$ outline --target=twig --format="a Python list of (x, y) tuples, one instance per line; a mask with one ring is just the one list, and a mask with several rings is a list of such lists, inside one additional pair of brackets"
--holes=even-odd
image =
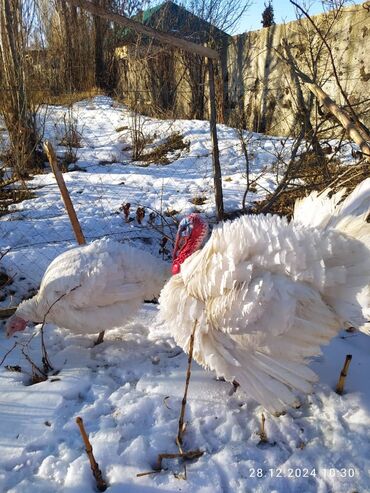
[[(328, 188), (332, 188), (338, 181), (342, 179), (348, 174), (353, 173), (353, 170), (356, 165), (352, 165), (350, 166), (352, 167), (342, 174), (335, 180), (329, 184)], [(347, 179), (339, 183), (340, 188), (343, 188), (346, 183), (352, 180), (363, 173), (363, 169), (359, 169), (361, 170), (356, 173), (351, 175)]]
[(185, 430), (184, 421), (185, 411), (187, 399), (187, 394), (190, 381), (192, 360), (193, 354), (194, 343), (195, 331), (199, 320), (195, 320), (192, 332), (190, 338), (188, 358), (188, 364), (186, 376), (186, 380), (184, 394), (182, 401), (180, 416), (179, 418), (178, 431), (176, 442), (179, 448), (180, 453), (183, 453), (182, 447), (183, 439), (183, 434)]
[(3, 188), (17, 182), (18, 180), (18, 178), (14, 178), (7, 180), (0, 183), (0, 188)]
[(242, 202), (242, 208), (245, 213), (246, 211), (246, 200), (250, 187), (251, 183), (250, 182), (250, 161), (249, 156), (248, 149), (245, 138), (244, 139), (243, 129), (238, 127), (237, 131), (242, 151), (244, 156), (246, 168), (246, 179), (247, 181), (246, 188), (243, 195)]
[(34, 374), (36, 369), (38, 371), (41, 376), (43, 380), (47, 380), (47, 374), (36, 365), (30, 357), (25, 351), (23, 347), (21, 351), (26, 360), (31, 364), (31, 366)]
[(303, 128), (300, 132), (292, 148), (290, 160), (284, 175), (281, 181), (273, 193), (265, 204), (259, 209), (258, 213), (267, 213), (280, 196), (285, 190), (288, 186), (292, 178), (294, 177), (293, 174), (295, 170), (296, 162), (296, 158), (301, 144), (303, 140), (304, 134)]
[(0, 362), (0, 366), (2, 366), (5, 361), (7, 357), (15, 348), (18, 344), (19, 343), (15, 342), (11, 349), (7, 351)]
[(137, 477), (141, 477), (149, 475), (157, 474), (161, 472), (161, 470), (152, 470), (154, 471), (150, 471), (141, 473), (137, 473), (136, 476)]
[(7, 249), (3, 250), (5, 251), (0, 252), (0, 260), (6, 255), (10, 252), (11, 249), (9, 248)]
[[(198, 324), (198, 320), (195, 320), (192, 332), (190, 338), (188, 360), (188, 365), (186, 377), (184, 396), (183, 395), (181, 410), (178, 427), (178, 433), (176, 439), (176, 443), (180, 452), (176, 453), (164, 453), (158, 454), (158, 458), (156, 466), (153, 468), (155, 473), (162, 470), (162, 459), (175, 459), (180, 458), (184, 460), (190, 460), (198, 458), (202, 456), (205, 452), (198, 449), (184, 452), (182, 448), (183, 438), (183, 434), (185, 430), (184, 421), (186, 402), (191, 373), (191, 366), (193, 353), (195, 332), (196, 328)], [(141, 473), (137, 476), (142, 476), (147, 474), (151, 474), (151, 472), (147, 473)], [(185, 470), (185, 477), (186, 475), (186, 468)]]
[(98, 490), (103, 492), (108, 488), (107, 484), (103, 478), (97, 462), (96, 461), (93, 454), (93, 449), (86, 432), (84, 426), (83, 421), (81, 417), (77, 417), (76, 422), (79, 428), (82, 438), (84, 442), (86, 452), (89, 458), (90, 463), (91, 467), (96, 483)]
[(344, 390), (344, 386), (348, 371), (348, 369), (352, 359), (352, 355), (346, 355), (346, 359), (339, 378), (336, 388), (336, 393), (340, 395), (342, 395)]
[(165, 459), (172, 459), (181, 458), (185, 460), (192, 460), (201, 457), (204, 453), (205, 452), (198, 449), (197, 450), (185, 452), (173, 453), (167, 453), (159, 454), (157, 463), (154, 469), (156, 471), (158, 471), (162, 470), (162, 460)]
[(52, 169), (58, 185), (61, 195), (77, 241), (79, 245), (87, 244), (83, 233), (72, 202), (62, 174), (59, 168), (55, 152), (50, 142), (46, 141), (44, 143), (44, 149), (47, 155), (50, 165)]
[(41, 332), (41, 339), (42, 357), (43, 369), (46, 374), (54, 369), (50, 363), (47, 352), (44, 339), (44, 323), (46, 322), (43, 322), (40, 332)]
[[(204, 454), (204, 451), (198, 450), (185, 452), (173, 453), (166, 453), (158, 454), (157, 462), (152, 471), (145, 472), (136, 474), (136, 477), (141, 477), (160, 473), (163, 469), (162, 464), (163, 459), (175, 459), (180, 458), (184, 460), (191, 460), (196, 459), (200, 457)], [(186, 467), (184, 464), (185, 470), (185, 480), (186, 478)]]
[[(173, 224), (171, 225), (163, 213), (145, 204), (145, 208), (153, 212), (159, 217), (161, 218), (162, 225), (162, 229), (158, 227), (152, 222), (149, 223), (152, 228), (156, 231), (159, 232), (170, 241), (171, 241), (173, 245), (175, 241), (175, 238), (173, 234), (172, 229)], [(167, 227), (171, 236), (167, 235), (164, 231), (164, 226), (168, 226)], [(139, 202), (134, 202), (134, 204), (140, 207), (141, 206)], [(176, 223), (172, 217), (172, 221), (176, 224)]]
[(54, 369), (50, 363), (48, 356), (44, 339), (44, 326), (46, 322), (46, 318), (55, 304), (60, 301), (63, 297), (72, 292), (82, 286), (78, 285), (73, 288), (67, 292), (58, 297), (49, 307), (45, 314), (44, 315), (42, 323), (40, 333), (41, 331), (41, 337), (42, 357), (43, 367), (46, 374)]

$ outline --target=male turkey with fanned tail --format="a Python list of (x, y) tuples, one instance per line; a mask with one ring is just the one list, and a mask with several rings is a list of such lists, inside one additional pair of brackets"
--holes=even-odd
[(160, 313), (179, 346), (188, 352), (191, 332), (197, 320), (194, 344), (194, 360), (232, 383), (235, 379), (244, 391), (271, 412), (280, 413), (288, 406), (298, 406), (297, 392), (310, 393), (317, 376), (308, 366), (311, 357), (321, 354), (321, 346), (328, 343), (346, 323), (368, 333), (366, 323), (370, 318), (370, 225), (367, 221), (370, 208), (370, 179), (366, 179), (343, 201), (344, 190), (330, 196), (330, 189), (320, 194), (315, 192), (296, 203), (293, 220), (270, 215), (246, 216), (216, 226), (209, 240), (201, 250), (197, 250), (206, 230), (206, 225), (199, 215), (191, 214), (180, 223), (173, 262), (173, 276), (163, 288), (160, 298)]

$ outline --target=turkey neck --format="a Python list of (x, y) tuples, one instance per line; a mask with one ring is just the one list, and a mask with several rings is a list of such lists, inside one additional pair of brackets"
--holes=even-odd
[(179, 267), (181, 266), (182, 263), (196, 251), (201, 247), (205, 236), (205, 232), (204, 234), (202, 230), (199, 234), (198, 230), (197, 232), (193, 232), (190, 236), (185, 242), (184, 246), (180, 250), (176, 258), (174, 259), (173, 264)]
[(43, 317), (39, 315), (37, 310), (38, 306), (37, 296), (32, 298), (21, 302), (18, 307), (16, 311), (16, 315), (27, 321), (31, 321), (36, 323), (40, 323), (43, 321)]

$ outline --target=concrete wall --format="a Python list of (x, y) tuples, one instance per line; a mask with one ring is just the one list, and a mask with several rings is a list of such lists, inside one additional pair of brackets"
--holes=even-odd
[[(277, 135), (288, 135), (301, 124), (297, 117), (298, 100), (297, 85), (288, 66), (278, 56), (275, 50), (280, 50), (284, 39), (288, 42), (293, 60), (302, 71), (315, 78), (319, 85), (340, 105), (344, 102), (336, 83), (327, 51), (307, 19), (259, 30), (228, 38), (228, 46), (222, 50), (222, 72), (224, 92), (223, 99), (227, 124), (241, 124), (251, 130)], [(144, 46), (141, 53), (136, 46), (128, 46), (117, 52), (119, 74), (118, 90), (128, 101), (136, 99), (136, 108), (149, 114), (157, 115), (162, 110), (164, 115), (180, 118), (208, 118), (208, 91), (204, 67), (198, 65), (205, 62), (193, 58), (184, 60), (182, 54), (176, 51), (171, 54), (160, 49), (149, 52)], [(341, 83), (359, 113), (364, 112), (363, 122), (370, 127), (370, 101), (358, 104), (370, 97), (370, 2), (343, 10), (337, 17), (334, 12), (312, 17), (323, 33), (333, 24), (328, 41), (332, 49)], [(309, 108), (312, 122), (322, 119), (322, 113), (311, 94), (302, 86), (305, 107)], [(199, 73), (203, 74), (199, 80), (198, 94), (194, 94)]]
[[(291, 50), (293, 59), (301, 71), (312, 77), (314, 75), (320, 86), (339, 104), (345, 103), (336, 84), (327, 49), (323, 47), (319, 37), (307, 19), (282, 25), (277, 25), (234, 37), (228, 48), (228, 75), (229, 119), (231, 123), (242, 115), (247, 128), (253, 130), (278, 135), (287, 135), (298, 123), (295, 118), (297, 107), (297, 88), (289, 68), (278, 56), (276, 50), (281, 50), (283, 40), (287, 40)], [(370, 97), (370, 2), (343, 10), (336, 19), (333, 12), (324, 15), (314, 16), (313, 19), (323, 32), (333, 23), (328, 41), (332, 49), (340, 81), (352, 104), (356, 104)], [(305, 102), (308, 107), (312, 104), (311, 115), (312, 120), (321, 118), (315, 103), (308, 91), (302, 86)], [(363, 119), (366, 125), (370, 126), (370, 101), (355, 107), (359, 112), (368, 110)]]

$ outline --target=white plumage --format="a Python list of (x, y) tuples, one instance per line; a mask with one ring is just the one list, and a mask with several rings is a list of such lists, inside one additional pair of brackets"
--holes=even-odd
[(77, 333), (95, 333), (108, 329), (124, 325), (129, 318), (133, 316), (143, 301), (158, 296), (166, 280), (170, 275), (170, 270), (167, 264), (146, 252), (124, 245), (110, 239), (101, 239), (84, 246), (67, 251), (57, 257), (50, 265), (44, 275), (38, 294), (31, 299), (22, 302), (17, 309), (16, 316), (28, 321), (42, 323), (45, 317), (47, 321)]
[(181, 272), (171, 278), (162, 291), (160, 299), (160, 315), (168, 325), (176, 341), (187, 352), (195, 319), (199, 323), (195, 334), (194, 357), (196, 361), (229, 381), (237, 380), (248, 394), (272, 412), (281, 412), (288, 405), (296, 405), (296, 391), (310, 392), (317, 377), (307, 365), (311, 357), (320, 354), (320, 346), (327, 343), (348, 322), (366, 332), (364, 325), (370, 318), (370, 294), (369, 285), (370, 263), (370, 224), (366, 222), (370, 204), (370, 179), (366, 179), (342, 204), (343, 191), (329, 197), (328, 191), (320, 195), (315, 192), (295, 205), (294, 219), (290, 222), (277, 216), (244, 216), (232, 222), (227, 222), (215, 228), (204, 248), (187, 258), (181, 267)]

